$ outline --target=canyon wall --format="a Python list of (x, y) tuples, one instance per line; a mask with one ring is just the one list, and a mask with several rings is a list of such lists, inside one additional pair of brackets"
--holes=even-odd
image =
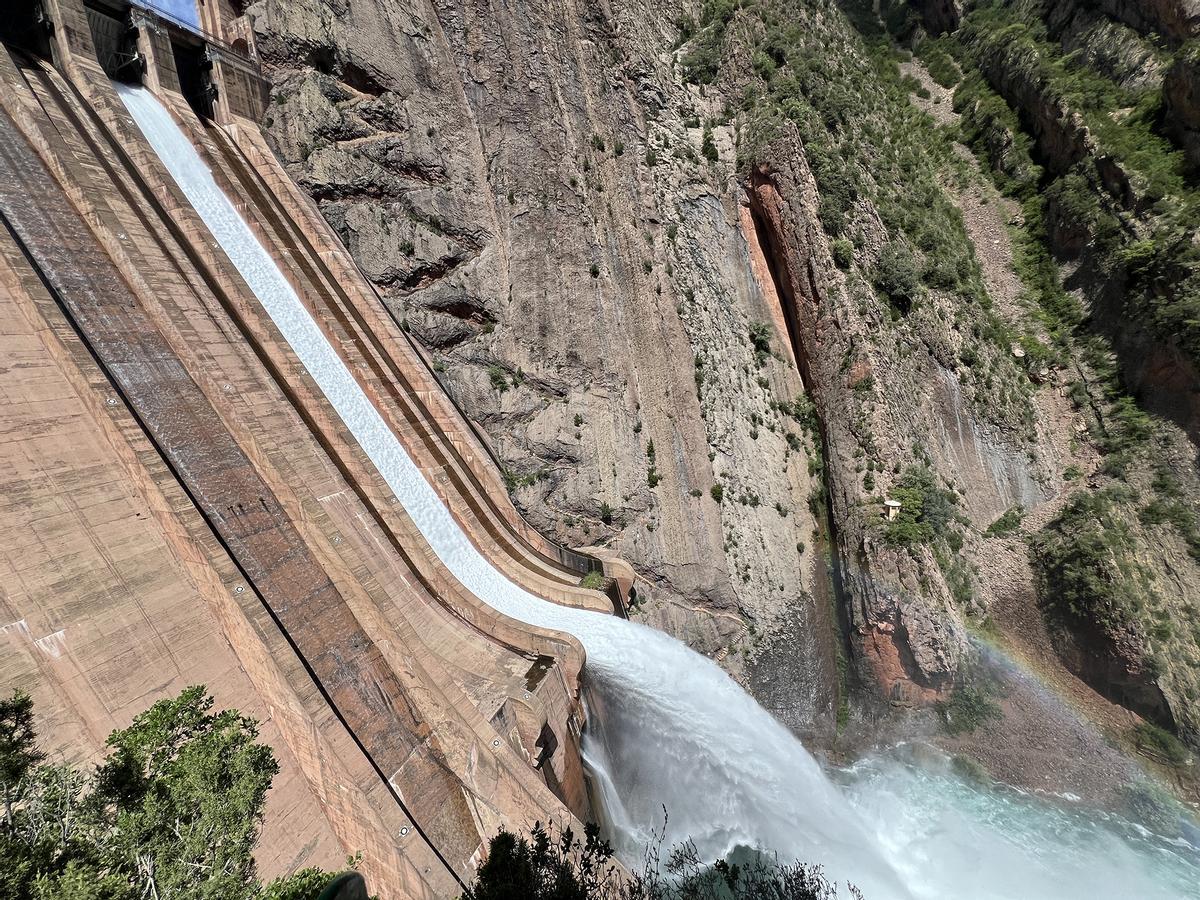
[[(1061, 461), (1051, 437), (1019, 419), (1016, 386), (1002, 411), (984, 397), (1025, 378), (1008, 345), (979, 344), (984, 314), (938, 292), (900, 321), (868, 284), (889, 234), (870, 201), (852, 211), (862, 238), (847, 276), (821, 223), (822, 199), (800, 135), (778, 136), (750, 162), (745, 121), (732, 110), (754, 72), (742, 34), (731, 39), (722, 81), (709, 85), (688, 77), (686, 58), (702, 35), (692, 5), (543, 3), (512, 9), (394, 0), (289, 3), (261, 0), (245, 10), (273, 89), (263, 124), (279, 156), (353, 253), (394, 317), (424, 348), (447, 391), (489, 438), (519, 508), (544, 532), (566, 545), (600, 547), (630, 561), (638, 572), (636, 615), (716, 657), (781, 718), (805, 736), (830, 741), (848, 678), (866, 688), (855, 715), (924, 706), (950, 694), (968, 651), (964, 619), (983, 615), (950, 551), (894, 541), (883, 505), (891, 490), (928, 471), (930, 486), (976, 534), (1014, 506), (1035, 507), (1052, 495)], [(865, 51), (839, 12), (816, 3), (805, 12), (839, 52), (865, 66)], [(979, 353), (1001, 381), (986, 380), (963, 361)], [(946, 333), (945, 317), (961, 317), (964, 335)]]
[(1199, 599), (1190, 584), (1197, 564), (1195, 443), (1200, 433), (1197, 345), (1190, 318), (1200, 302), (1200, 247), (1196, 232), (1195, 127), (1197, 7), (1188, 3), (1039, 3), (1014, 0), (969, 9), (957, 31), (934, 46), (915, 37), (918, 56), (954, 55), (955, 107), (964, 116), (966, 140), (980, 152), (1003, 190), (1022, 203), (1020, 229), (1051, 279), (1031, 291), (1065, 356), (1075, 404), (1089, 422), (1088, 439), (1105, 459), (1086, 484), (1070, 491), (1067, 507), (1033, 540), (1038, 596), (1061, 639), (1057, 649), (1067, 665), (1101, 693), (1196, 743), (1200, 726), (1200, 636), (1191, 625)]
[[(274, 89), (264, 125), (279, 155), (350, 249), (394, 316), (425, 347), (442, 382), (466, 413), (486, 431), (518, 504), (531, 522), (569, 546), (600, 546), (631, 561), (639, 574), (637, 616), (669, 630), (741, 673), (753, 657), (760, 684), (787, 677), (790, 723), (808, 733), (831, 734), (834, 700), (832, 605), (817, 598), (827, 577), (807, 499), (818, 488), (804, 449), (812, 443), (775, 405), (804, 395), (776, 305), (754, 278), (730, 128), (713, 131), (711, 159), (702, 156), (702, 121), (711, 118), (719, 100), (677, 83), (670, 54), (676, 11), (642, 4), (545, 3), (516, 8), (377, 0), (330, 4), (265, 1), (247, 8)], [(759, 323), (771, 326), (765, 353), (751, 338)]]

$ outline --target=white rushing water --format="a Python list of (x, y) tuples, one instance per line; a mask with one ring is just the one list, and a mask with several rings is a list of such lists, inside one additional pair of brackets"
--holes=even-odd
[(613, 824), (633, 846), (662, 824), (662, 808), (669, 810), (668, 844), (690, 836), (710, 859), (740, 847), (766, 848), (784, 858), (820, 863), (834, 879), (855, 882), (870, 900), (918, 898), (1095, 899), (1103, 897), (1176, 898), (1184, 895), (1172, 861), (1163, 866), (1160, 845), (1145, 851), (1101, 828), (1084, 829), (1085, 839), (1061, 839), (1072, 830), (1052, 816), (1040, 818), (1009, 797), (970, 791), (952, 780), (925, 779), (900, 769), (853, 774), (847, 787), (833, 784), (805, 748), (716, 665), (665, 634), (619, 618), (563, 607), (535, 596), (508, 579), (479, 554), (375, 409), (272, 259), (212, 177), (212, 173), (168, 112), (147, 89), (116, 85), (123, 102), (164, 165), (447, 569), (470, 591), (502, 613), (525, 622), (566, 631), (578, 637), (587, 650), (587, 692), (599, 729), (589, 729), (584, 749)]

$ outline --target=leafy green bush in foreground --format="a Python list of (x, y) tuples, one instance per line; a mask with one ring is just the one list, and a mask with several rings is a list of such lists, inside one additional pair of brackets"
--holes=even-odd
[[(711, 865), (704, 863), (690, 841), (671, 850), (662, 866), (658, 851), (650, 851), (641, 871), (625, 873), (614, 863), (612, 846), (600, 838), (598, 826), (588, 824), (582, 841), (569, 827), (559, 832), (537, 823), (528, 837), (520, 837), (503, 830), (491, 841), (488, 857), (462, 900), (836, 900), (838, 892), (817, 867), (798, 864), (789, 865), (757, 860), (742, 865), (721, 859)], [(862, 900), (862, 894), (851, 885), (847, 896)]]
[(36, 744), (31, 698), (19, 693), (0, 702), (0, 897), (39, 900), (202, 900), (313, 900), (335, 876), (313, 868), (263, 886), (257, 881), (253, 851), (262, 824), (264, 799), (278, 768), (270, 748), (257, 742), (257, 724), (234, 710), (212, 713), (213, 700), (200, 685), (155, 705), (108, 738), (109, 755), (90, 773), (65, 764), (46, 764)]

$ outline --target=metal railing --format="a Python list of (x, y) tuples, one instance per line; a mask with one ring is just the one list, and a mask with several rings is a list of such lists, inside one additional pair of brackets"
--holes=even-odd
[(198, 24), (185, 19), (149, 0), (131, 0), (130, 5), (133, 9), (142, 11), (202, 38), (204, 42), (217, 47), (222, 52), (236, 57), (257, 68), (259, 64), (257, 60), (251, 55), (234, 47), (222, 37), (207, 31)]

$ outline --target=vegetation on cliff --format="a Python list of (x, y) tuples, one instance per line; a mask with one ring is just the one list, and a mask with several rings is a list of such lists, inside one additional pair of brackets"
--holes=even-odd
[(248, 900), (308, 900), (316, 897), (334, 876), (313, 868), (262, 885), (257, 879), (253, 851), (262, 826), (264, 801), (278, 768), (270, 748), (258, 742), (257, 723), (230, 709), (214, 713), (212, 698), (198, 685), (157, 703), (107, 739), (108, 755), (91, 771), (47, 759), (37, 746), (32, 700), (21, 693), (0, 701), (0, 793), (3, 803), (0, 837), (0, 898), (32, 898), (36, 900), (139, 900), (145, 898)]
[[(858, 316), (871, 321), (872, 303), (891, 313), (864, 338), (900, 359), (918, 342), (958, 378), (976, 409), (996, 423), (1019, 423), (1035, 445), (1032, 397), (1043, 383), (1065, 387), (1080, 423), (1070, 438), (1073, 448), (1091, 448), (1102, 458), (1086, 486), (1075, 463), (1061, 467), (1062, 486), (1078, 485), (1063, 511), (1032, 542), (1031, 554), (1042, 604), (1059, 628), (1102, 636), (1112, 658), (1131, 672), (1130, 691), (1162, 692), (1176, 726), (1192, 740), (1200, 733), (1200, 644), (1187, 621), (1196, 602), (1176, 574), (1200, 557), (1195, 497), (1200, 485), (1184, 463), (1186, 439), (1138, 399), (1150, 388), (1130, 380), (1129, 366), (1141, 364), (1149, 338), (1200, 363), (1200, 246), (1195, 239), (1200, 200), (1196, 177), (1166, 126), (1161, 74), (1178, 51), (1144, 40), (1092, 10), (1066, 11), (1037, 0), (988, 0), (970, 5), (957, 33), (924, 37), (909, 3), (893, 0), (878, 6), (851, 0), (708, 0), (683, 27), (682, 69), (686, 79), (721, 87), (739, 131), (738, 157), (747, 174), (772, 164), (782, 134), (797, 134), (818, 189), (818, 218)], [(902, 504), (896, 519), (878, 523), (886, 542), (939, 564), (952, 597), (964, 607), (972, 598), (973, 565), (961, 552), (974, 527), (954, 508), (955, 497), (915, 445), (913, 464), (879, 467), (872, 450), (883, 437), (859, 430), (866, 493), (879, 485)], [(1016, 312), (994, 308), (954, 196), (973, 178), (953, 146), (958, 140), (975, 150), (1001, 190), (1021, 206), (1011, 221), (1012, 271), (1021, 280)], [(911, 101), (930, 92), (903, 70), (909, 45), (938, 85), (952, 88), (961, 126), (939, 125)], [(849, 350), (843, 366), (857, 401), (869, 409), (881, 373), (858, 379)], [(1016, 533), (1020, 510), (988, 531), (993, 538)], [(1063, 24), (1072, 14), (1089, 27), (1083, 37)]]
[(1096, 491), (1077, 491), (1056, 518), (1031, 539), (1031, 557), (1043, 606), (1055, 621), (1113, 657), (1124, 669), (1164, 691), (1177, 725), (1185, 734), (1194, 735), (1196, 702), (1200, 699), (1200, 628), (1195, 623), (1200, 609), (1192, 597), (1178, 590), (1177, 571), (1195, 555), (1196, 527), (1191, 503), (1180, 499), (1169, 474), (1160, 471), (1149, 488), (1150, 499), (1130, 484), (1116, 482)]
[[(958, 33), (959, 56), (980, 69), (965, 84), (964, 107), (975, 97), (973, 116), (991, 119), (989, 129), (976, 129), (976, 144), (982, 134), (1002, 127), (1016, 146), (998, 171), (1020, 193), (1029, 193), (1043, 176), (1039, 168), (1026, 161), (1033, 143), (1011, 108), (982, 85), (984, 76), (1015, 93), (1031, 91), (1043, 107), (1054, 110), (1059, 122), (1036, 126), (1053, 186), (1063, 211), (1058, 218), (1086, 230), (1095, 252), (1111, 276), (1124, 278), (1131, 313), (1196, 359), (1200, 357), (1200, 250), (1193, 239), (1200, 206), (1200, 190), (1184, 153), (1168, 135), (1161, 82), (1126, 87), (1083, 54), (1065, 51), (1051, 36), (1045, 18), (1049, 9), (1037, 0), (994, 0), (974, 6)], [(1077, 131), (1076, 121), (1086, 129), (1086, 137)]]
[(937, 541), (950, 541), (957, 544), (953, 549), (961, 549), (961, 540), (955, 542), (950, 529), (958, 515), (956, 508), (957, 497), (938, 483), (936, 474), (926, 465), (910, 467), (902, 474), (891, 491), (891, 497), (901, 504), (898, 515), (886, 524), (885, 535), (890, 542), (903, 545), (928, 544)]
[[(862, 310), (877, 297), (896, 323), (892, 335), (923, 341), (947, 368), (962, 370), (967, 383), (995, 416), (1033, 428), (1029, 380), (1008, 354), (1009, 347), (1024, 338), (998, 315), (983, 283), (980, 267), (959, 211), (945, 190), (946, 179), (962, 177), (962, 161), (955, 156), (949, 136), (909, 101), (910, 87), (884, 30), (872, 26), (873, 16), (853, 4), (845, 4), (860, 29), (852, 28), (841, 7), (828, 0), (708, 0), (697, 21), (684, 21), (685, 49), (681, 59), (685, 77), (705, 85), (719, 79), (741, 101), (731, 112), (742, 126), (737, 158), (746, 171), (768, 162), (776, 137), (790, 128), (798, 134), (819, 192), (819, 221), (830, 238), (837, 265), (846, 272), (850, 297)], [(946, 352), (947, 324), (961, 337), (956, 356)]]
[(1112, 487), (1102, 491), (1077, 493), (1051, 524), (1032, 539), (1031, 546), (1041, 594), (1060, 620), (1086, 626), (1099, 625), (1106, 630), (1115, 631), (1135, 626), (1154, 593), (1153, 580), (1135, 558), (1136, 544), (1129, 524), (1120, 513), (1120, 503), (1130, 498), (1128, 490)]
[[(1190, 625), (1198, 599), (1190, 591), (1200, 546), (1195, 499), (1200, 486), (1186, 458), (1195, 451), (1181, 430), (1149, 411), (1156, 408), (1190, 429), (1186, 400), (1163, 400), (1147, 377), (1184, 384), (1200, 357), (1200, 247), (1195, 239), (1200, 190), (1167, 120), (1162, 75), (1174, 56), (1187, 53), (1114, 22), (1088, 4), (1050, 4), (1034, 0), (987, 0), (969, 5), (956, 32), (925, 36), (914, 4), (893, 0), (858, 16), (860, 28), (887, 30), (896, 45), (909, 45), (937, 83), (952, 90), (958, 140), (972, 148), (1001, 191), (1019, 205), (1021, 215), (1010, 218), (1012, 269), (1021, 282), (1020, 305), (1028, 312), (1020, 348), (1047, 381), (1065, 386), (1079, 420), (1071, 446), (1092, 448), (1101, 458), (1086, 484), (1079, 484), (1082, 469), (1067, 465), (1061, 477), (1074, 491), (1059, 513), (1029, 540), (1036, 590), (1053, 625), (1073, 638), (1058, 645), (1066, 660), (1101, 691), (1177, 728), (1192, 741), (1200, 734), (1200, 637)], [(1180, 354), (1149, 375), (1144, 361), (1151, 348), (1177, 348)], [(1178, 367), (1175, 375), (1161, 373), (1164, 365)]]

